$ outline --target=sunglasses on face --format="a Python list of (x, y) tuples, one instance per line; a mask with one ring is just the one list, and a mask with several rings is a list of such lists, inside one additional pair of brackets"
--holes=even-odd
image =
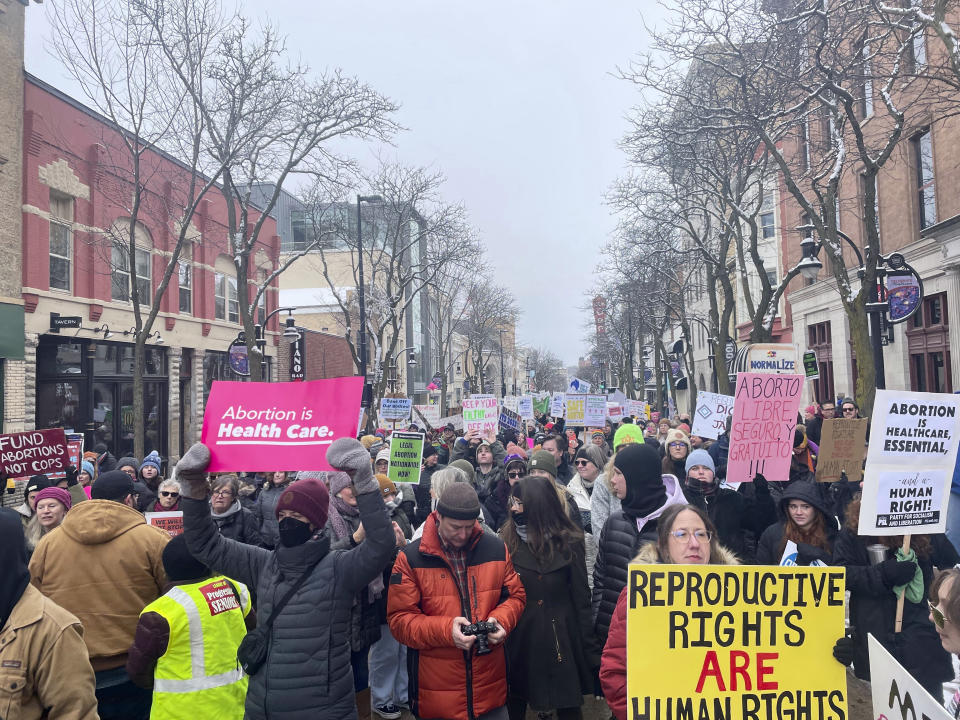
[(578, 467), (584, 467), (589, 464), (589, 461), (581, 459), (580, 460), (576, 460), (575, 463)]
[(522, 473), (519, 471), (511, 471), (507, 473), (508, 478), (518, 478), (522, 476)]
[(943, 630), (947, 621), (947, 619), (941, 610), (938, 609), (933, 603), (928, 600), (928, 605), (934, 623), (938, 630)]
[(179, 493), (178, 492), (168, 491), (161, 491), (160, 490), (159, 495), (163, 497), (179, 497)]
[(856, 412), (856, 409), (852, 407), (845, 407), (841, 410), (845, 413), (849, 413)]

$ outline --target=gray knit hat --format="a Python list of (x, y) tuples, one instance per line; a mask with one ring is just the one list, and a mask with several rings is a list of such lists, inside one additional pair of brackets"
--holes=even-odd
[(478, 518), (481, 512), (481, 508), (477, 492), (470, 483), (455, 483), (445, 488), (439, 500), (436, 509), (441, 516), (459, 520), (474, 520)]

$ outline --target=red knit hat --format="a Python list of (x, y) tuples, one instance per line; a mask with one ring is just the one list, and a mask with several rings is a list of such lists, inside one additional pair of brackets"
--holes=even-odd
[(278, 518), (281, 510), (289, 510), (297, 512), (304, 516), (318, 529), (322, 529), (326, 524), (329, 507), (329, 492), (322, 481), (312, 478), (308, 478), (291, 483), (281, 495), (276, 507), (276, 513)]

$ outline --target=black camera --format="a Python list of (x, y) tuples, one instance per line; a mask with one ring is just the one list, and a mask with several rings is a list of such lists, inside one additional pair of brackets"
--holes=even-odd
[(482, 655), (489, 654), (491, 650), (488, 643), (488, 634), (498, 630), (497, 624), (493, 622), (480, 621), (467, 625), (461, 625), (461, 632), (467, 636), (476, 636), (476, 642), (475, 646), (477, 656)]

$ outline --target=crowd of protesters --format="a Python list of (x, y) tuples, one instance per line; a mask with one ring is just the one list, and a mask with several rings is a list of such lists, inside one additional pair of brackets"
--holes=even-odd
[[(428, 427), (418, 483), (396, 483), (389, 478), (389, 430), (333, 442), (325, 457), (334, 471), (318, 472), (279, 468), (267, 473), (208, 474), (209, 450), (197, 443), (171, 468), (158, 456), (114, 458), (108, 447), (97, 445), (61, 478), (29, 477), (22, 506), (0, 512), (4, 575), (0, 588), (0, 675), (4, 682), (0, 718), (145, 718), (400, 718), (405, 709), (422, 718), (519, 720), (530, 710), (568, 720), (582, 717), (583, 696), (603, 694), (616, 718), (626, 718), (626, 588), (629, 563), (834, 565), (846, 567), (853, 637), (839, 640), (833, 655), (869, 680), (865, 637), (872, 632), (936, 698), (954, 673), (949, 653), (960, 653), (960, 594), (957, 571), (938, 573), (960, 562), (955, 546), (944, 535), (914, 535), (910, 553), (903, 555), (900, 537), (873, 538), (857, 535), (859, 496), (855, 482), (814, 483), (823, 419), (861, 415), (852, 398), (806, 407), (795, 432), (789, 480), (729, 475), (730, 426), (715, 440), (694, 436), (689, 416), (614, 419), (597, 428), (565, 428), (563, 420), (543, 417), (525, 427), (484, 434)], [(151, 512), (182, 512), (183, 533), (174, 537), (144, 520)], [(893, 637), (898, 592), (906, 589), (902, 634)], [(885, 558), (870, 557), (867, 546), (884, 545)]]

